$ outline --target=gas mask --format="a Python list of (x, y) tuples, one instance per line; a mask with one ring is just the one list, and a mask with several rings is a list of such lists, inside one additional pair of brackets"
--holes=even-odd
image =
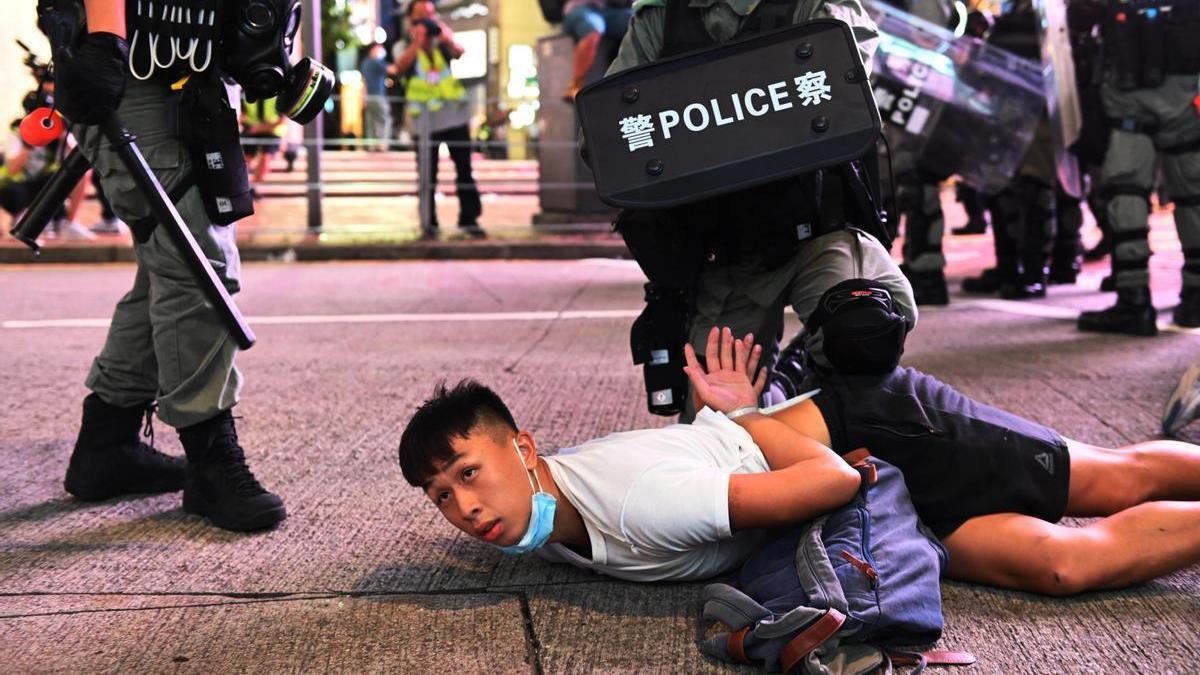
[(225, 17), (222, 41), (222, 68), (242, 86), (249, 101), (277, 97), (276, 108), (282, 114), (301, 124), (309, 122), (319, 114), (332, 92), (334, 82), (333, 73), (325, 66), (309, 57), (291, 65), (291, 55), (302, 14), (300, 0), (242, 0), (227, 5), (226, 10), (233, 15)]

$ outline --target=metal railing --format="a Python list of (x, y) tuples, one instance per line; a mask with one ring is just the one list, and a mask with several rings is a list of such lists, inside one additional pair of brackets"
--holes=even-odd
[[(391, 137), (335, 136), (329, 129), (342, 127), (342, 119), (330, 120), (333, 111), (325, 113), (311, 124), (325, 124), (326, 133), (322, 139), (296, 138), (296, 130), (289, 130), (263, 183), (257, 186), (262, 206), (256, 227), (261, 233), (295, 231), (294, 217), (288, 223), (271, 223), (272, 202), (316, 194), (315, 207), (322, 211), (313, 215), (314, 202), (310, 198), (305, 219), (314, 235), (333, 229), (344, 234), (356, 229), (376, 234), (390, 230), (398, 234), (431, 231), (439, 201), (454, 197), (463, 189), (477, 188), (483, 201), (484, 221), (505, 229), (546, 232), (608, 232), (613, 211), (595, 199), (595, 187), (588, 174), (570, 171), (547, 175), (573, 159), (579, 149), (576, 141), (538, 138), (539, 120), (514, 133), (502, 128), (490, 139), (435, 140), (431, 129), (408, 118), (405, 124), (394, 124)], [(402, 200), (377, 206), (378, 219), (362, 223), (371, 206), (359, 203), (351, 211), (359, 215), (356, 222), (348, 223), (341, 217), (345, 203), (355, 200)], [(471, 149), (471, 179), (460, 182), (458, 173), (445, 155), (464, 147)], [(544, 201), (562, 202), (555, 194), (580, 195), (576, 201), (590, 204), (582, 218), (559, 207), (544, 208)], [(298, 166), (308, 171), (311, 157), (320, 161), (319, 180), (294, 177)], [(243, 144), (249, 148), (279, 143), (273, 139), (243, 138)], [(440, 157), (436, 181), (429, 162), (421, 159), (436, 154)], [(557, 153), (558, 162), (542, 162), (548, 153)], [(357, 128), (368, 130), (365, 119)], [(543, 217), (548, 210), (553, 212), (553, 218)], [(414, 118), (428, 122), (428, 115)], [(350, 113), (357, 120), (359, 110)]]

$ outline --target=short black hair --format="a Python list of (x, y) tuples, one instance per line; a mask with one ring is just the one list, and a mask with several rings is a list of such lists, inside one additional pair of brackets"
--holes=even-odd
[(401, 437), (398, 454), (400, 466), (405, 479), (412, 486), (419, 487), (435, 473), (433, 465), (435, 461), (445, 461), (454, 454), (452, 444), (453, 438), (465, 438), (480, 424), (489, 423), (504, 426), (514, 432), (518, 431), (514, 418), (508, 408), (497, 394), (486, 386), (472, 379), (464, 379), (448, 391), (444, 381), (438, 384), (432, 397), (425, 401), (412, 416)]
[(437, 0), (409, 0), (404, 10), (404, 16), (411, 16), (413, 10), (418, 1), (427, 1), (434, 5), (435, 9), (437, 6)]

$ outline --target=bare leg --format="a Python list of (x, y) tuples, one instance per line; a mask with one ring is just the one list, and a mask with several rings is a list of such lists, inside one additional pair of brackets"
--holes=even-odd
[(269, 163), (273, 155), (265, 152), (258, 155), (255, 171), (254, 182), (256, 184), (261, 184), (264, 180), (269, 168)]
[(87, 179), (79, 181), (69, 194), (65, 205), (67, 218), (71, 221), (76, 221), (78, 213), (84, 201), (86, 194), (86, 189), (91, 182), (90, 177), (86, 177)]
[(1115, 449), (1101, 448), (1067, 439), (1071, 463), (1071, 478), (1067, 515), (1080, 517), (1107, 516), (1148, 501), (1171, 500), (1200, 500), (1200, 446), (1177, 441), (1155, 440)]
[(574, 100), (575, 95), (583, 85), (584, 80), (594, 63), (602, 36), (600, 32), (591, 32), (579, 41), (575, 47), (574, 54), (572, 79), (563, 97), (570, 101)]
[(949, 577), (953, 579), (1042, 594), (1062, 596), (1093, 590), (1118, 588), (1141, 582), (1200, 562), (1200, 502), (1150, 502), (1126, 510), (1082, 528), (1052, 524), (1032, 517), (1016, 514), (996, 514), (970, 519), (943, 541), (950, 553)]

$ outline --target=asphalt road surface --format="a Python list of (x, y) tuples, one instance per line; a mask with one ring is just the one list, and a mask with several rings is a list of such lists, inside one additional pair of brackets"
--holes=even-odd
[[(568, 568), (504, 556), (450, 528), (421, 494), (403, 482), (394, 454), (406, 417), (440, 380), (481, 379), (505, 397), (520, 423), (549, 451), (610, 432), (668, 423), (645, 412), (640, 371), (629, 362), (628, 327), (641, 305), (641, 272), (629, 261), (585, 260), (562, 262), (437, 262), (246, 265), (239, 303), (259, 336), (259, 345), (237, 357), (246, 381), (237, 425), (250, 462), (262, 482), (285, 498), (291, 516), (277, 531), (254, 535), (227, 534), (182, 511), (178, 494), (84, 505), (67, 498), (61, 483), (86, 392), (82, 383), (114, 303), (132, 282), (133, 267), (0, 267), (0, 635), (0, 672), (695, 672), (746, 671), (705, 660), (694, 646), (701, 584), (627, 584)], [(1200, 353), (1197, 334), (1169, 330), (1153, 340), (1079, 334), (1070, 319), (1080, 308), (1105, 306), (1111, 299), (1094, 291), (1098, 267), (1077, 287), (1053, 289), (1047, 301), (1018, 303), (955, 297), (952, 306), (924, 311), (904, 359), (986, 402), (1044, 423), (1077, 440), (1113, 446), (1155, 435), (1163, 403), (1179, 375)], [(1058, 600), (950, 583), (943, 586), (947, 629), (940, 646), (974, 652), (980, 662), (963, 673), (1196, 672), (1200, 566), (1132, 589)], [(1157, 256), (1158, 304), (1168, 309), (1177, 295), (1178, 259)], [(973, 253), (951, 250), (954, 273), (984, 264)], [(158, 446), (179, 453), (176, 435), (159, 422)]]

